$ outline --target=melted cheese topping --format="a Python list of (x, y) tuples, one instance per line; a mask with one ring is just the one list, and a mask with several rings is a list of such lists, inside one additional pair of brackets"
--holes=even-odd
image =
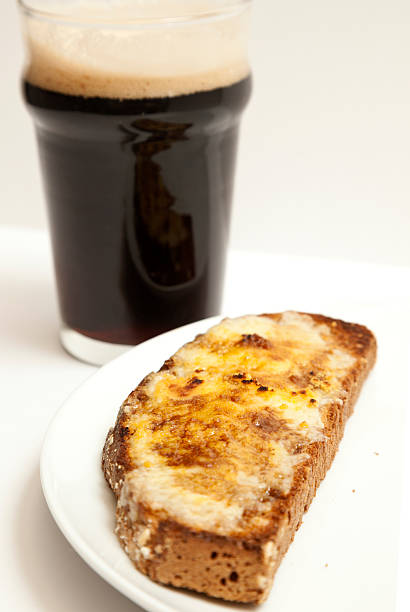
[(124, 499), (145, 503), (190, 527), (222, 534), (237, 534), (249, 528), (262, 528), (269, 521), (269, 511), (277, 499), (289, 493), (297, 464), (307, 457), (308, 444), (324, 439), (322, 415), (327, 406), (334, 402), (343, 403), (344, 393), (342, 380), (356, 360), (348, 351), (336, 346), (329, 327), (315, 322), (307, 315), (286, 313), (280, 317), (249, 316), (225, 320), (179, 350), (168, 363), (168, 368), (149, 376), (123, 406), (129, 433), (130, 457), (136, 469), (126, 475)]

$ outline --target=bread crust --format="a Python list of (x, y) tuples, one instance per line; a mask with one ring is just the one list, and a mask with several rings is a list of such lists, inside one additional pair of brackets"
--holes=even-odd
[[(364, 382), (376, 359), (377, 346), (373, 334), (365, 327), (316, 314), (308, 316), (316, 323), (328, 326), (336, 343), (355, 358), (355, 363), (341, 381), (345, 392), (343, 402), (335, 401), (328, 405), (322, 415), (324, 439), (310, 444), (306, 450), (306, 458), (294, 467), (294, 478), (289, 492), (285, 495), (277, 495), (267, 525), (245, 534), (219, 535), (206, 530), (194, 529), (169, 518), (167, 514), (140, 503), (137, 509), (130, 507), (126, 488), (125, 475), (135, 467), (128, 451), (127, 441), (130, 433), (127, 427), (127, 415), (121, 408), (115, 427), (108, 433), (103, 452), (102, 465), (107, 482), (117, 497), (117, 535), (124, 549), (138, 569), (155, 581), (204, 593), (211, 596), (237, 602), (260, 603), (267, 598), (277, 569), (302, 521), (303, 515), (308, 508), (337, 451), (346, 424)], [(144, 379), (128, 399), (137, 400), (139, 395), (144, 393)], [(276, 320), (281, 317), (279, 313), (262, 315)], [(166, 369), (171, 366), (168, 360), (162, 368)]]

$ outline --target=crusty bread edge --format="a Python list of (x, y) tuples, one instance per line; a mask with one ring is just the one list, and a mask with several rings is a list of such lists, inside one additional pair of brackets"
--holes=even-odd
[[(128, 433), (121, 428), (121, 411), (115, 428), (109, 432), (103, 451), (103, 468), (106, 479), (119, 500), (117, 507), (117, 523), (116, 532), (123, 547), (137, 568), (155, 581), (204, 593), (212, 596), (237, 602), (260, 603), (266, 599), (270, 591), (275, 573), (296, 533), (320, 483), (331, 465), (343, 435), (346, 422), (350, 415), (364, 382), (376, 359), (377, 347), (373, 334), (363, 326), (347, 323), (319, 315), (309, 315), (318, 323), (334, 325), (334, 333), (343, 334), (347, 333), (348, 349), (358, 359), (357, 366), (350, 371), (342, 382), (347, 394), (342, 406), (335, 402), (329, 406), (324, 424), (325, 441), (312, 443), (307, 450), (309, 457), (297, 467), (291, 491), (279, 506), (268, 531), (249, 537), (226, 537), (200, 531), (195, 531), (141, 505), (132, 509), (126, 495), (120, 496), (126, 472), (132, 467), (124, 451), (124, 438)], [(266, 315), (275, 318), (281, 315)]]

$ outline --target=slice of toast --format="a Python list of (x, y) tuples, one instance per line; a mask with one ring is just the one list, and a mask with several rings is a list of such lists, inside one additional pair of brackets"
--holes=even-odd
[(158, 582), (191, 589), (216, 597), (239, 602), (262, 602), (269, 593), (275, 572), (334, 456), (362, 384), (376, 358), (376, 340), (365, 327), (317, 315), (287, 312), (225, 320), (183, 347), (156, 373), (149, 374), (129, 396), (121, 407), (115, 427), (108, 434), (103, 453), (103, 467), (106, 478), (117, 498), (117, 534), (124, 549), (139, 570)]

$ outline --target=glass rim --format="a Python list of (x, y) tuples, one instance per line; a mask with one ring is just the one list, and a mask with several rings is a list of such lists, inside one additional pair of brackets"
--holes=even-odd
[(187, 14), (176, 14), (159, 17), (154, 15), (141, 17), (139, 16), (120, 17), (116, 19), (113, 17), (114, 11), (108, 16), (102, 14), (88, 15), (83, 17), (76, 13), (76, 10), (59, 12), (50, 10), (41, 9), (32, 5), (35, 4), (29, 0), (17, 0), (17, 3), (22, 13), (28, 16), (51, 22), (53, 21), (61, 24), (104, 25), (111, 25), (115, 26), (124, 25), (146, 26), (155, 25), (176, 25), (201, 21), (213, 20), (217, 18), (227, 18), (241, 13), (247, 7), (251, 4), (253, 0), (224, 0), (219, 7), (215, 7), (194, 12), (187, 12)]

